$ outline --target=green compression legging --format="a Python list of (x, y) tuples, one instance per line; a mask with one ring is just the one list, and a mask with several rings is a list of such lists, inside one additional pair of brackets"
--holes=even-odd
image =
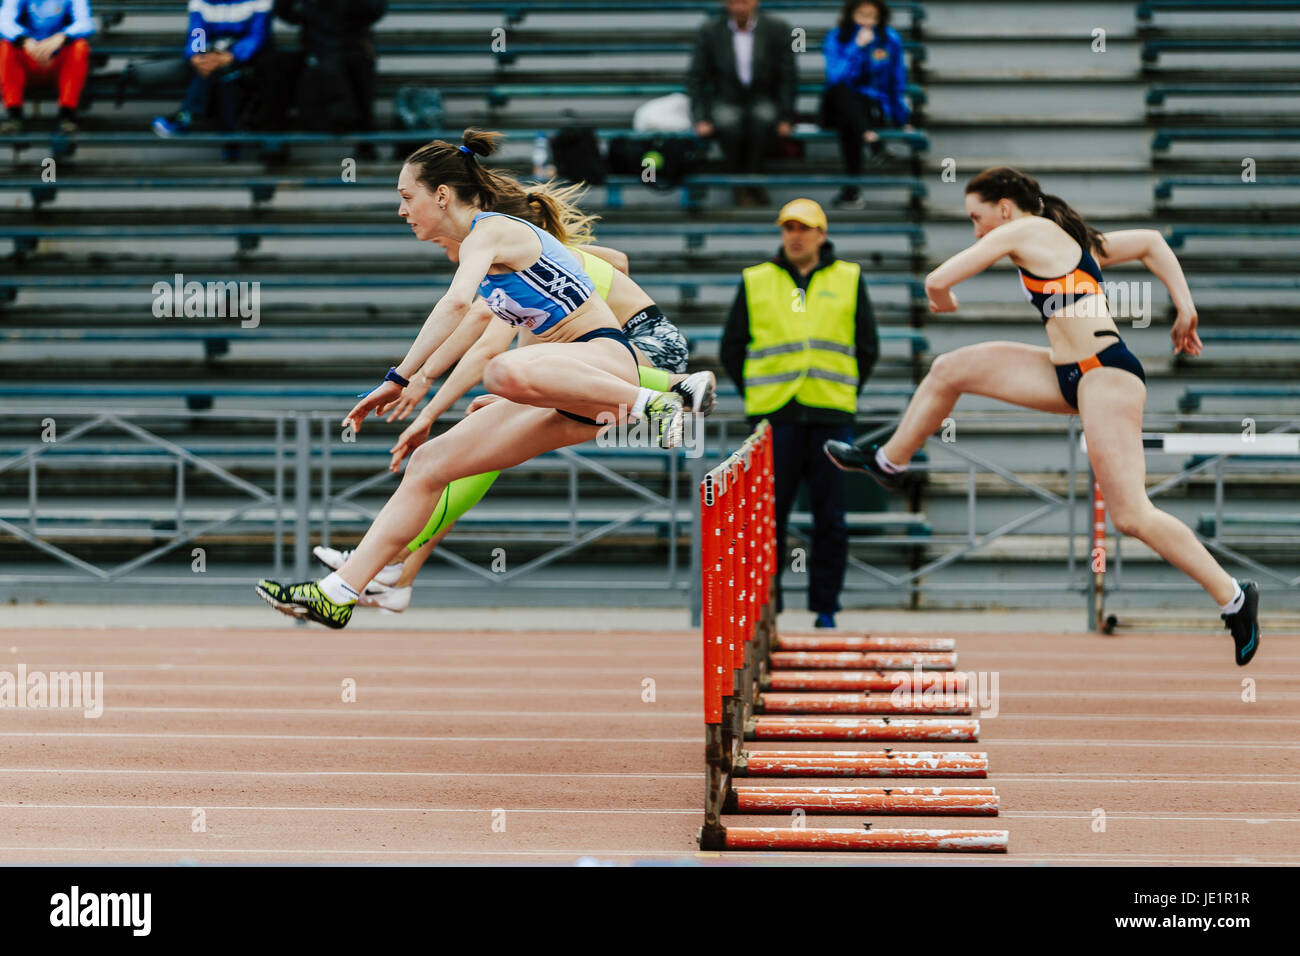
[[(416, 552), (442, 530), (453, 524), (480, 501), (499, 475), (499, 470), (453, 480), (443, 491), (424, 530), (406, 546), (410, 553)], [(667, 391), (670, 386), (671, 378), (667, 371), (641, 366), (639, 370), (641, 385), (659, 391)]]
[(480, 501), (499, 475), (500, 471), (491, 471), (454, 480), (447, 485), (439, 499), (428, 522), (422, 532), (407, 545), (408, 552), (415, 553), (441, 531), (455, 522)]

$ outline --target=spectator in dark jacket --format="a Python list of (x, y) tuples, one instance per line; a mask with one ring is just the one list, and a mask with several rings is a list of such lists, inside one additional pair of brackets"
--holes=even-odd
[(58, 129), (64, 133), (76, 132), (75, 115), (88, 71), (90, 50), (88, 40), (95, 30), (88, 0), (4, 0), (0, 5), (0, 83), (7, 114), (0, 126), (0, 135), (21, 132), (25, 86), (28, 81), (56, 83), (58, 92)]
[[(687, 87), (695, 133), (701, 137), (718, 137), (730, 172), (760, 173), (764, 155), (770, 150), (775, 136), (789, 136), (794, 125), (797, 78), (790, 27), (783, 20), (758, 12), (759, 0), (725, 0), (726, 13), (707, 21), (697, 34), (687, 78)], [(742, 205), (767, 204), (768, 198), (761, 188), (738, 189), (735, 201)]]
[(288, 57), (281, 75), (281, 93), (297, 103), (299, 126), (308, 129), (340, 132), (350, 130), (374, 130), (375, 66), (376, 59), (371, 28), (386, 12), (387, 0), (275, 0), (275, 15), (287, 22), (301, 27), (299, 50)]
[[(247, 72), (258, 70), (270, 49), (271, 0), (189, 0), (189, 16), (184, 55), (193, 71), (190, 85), (179, 110), (170, 116), (155, 116), (152, 126), (157, 136), (168, 137), (186, 132), (194, 120), (206, 113), (211, 99), (216, 99), (218, 126), (223, 132), (237, 129), (240, 105), (238, 80)], [(228, 146), (223, 153), (227, 159), (237, 156), (237, 150)]]
[[(883, 0), (846, 0), (838, 25), (827, 34), (823, 46), (826, 74), (826, 87), (822, 97), (821, 126), (838, 130), (841, 153), (846, 174), (860, 176), (864, 165), (864, 141), (870, 148), (875, 163), (886, 157), (878, 130), (884, 127), (899, 127), (907, 124), (911, 112), (903, 97), (907, 87), (907, 70), (901, 37), (889, 24), (889, 10)], [(858, 187), (848, 186), (835, 198), (835, 206), (859, 208), (863, 205)]]

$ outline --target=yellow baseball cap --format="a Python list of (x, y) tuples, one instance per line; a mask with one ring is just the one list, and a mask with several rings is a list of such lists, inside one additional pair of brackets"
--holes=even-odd
[(788, 202), (781, 210), (776, 221), (779, 226), (789, 220), (798, 221), (809, 227), (825, 230), (827, 226), (827, 218), (821, 206), (811, 199), (801, 198)]

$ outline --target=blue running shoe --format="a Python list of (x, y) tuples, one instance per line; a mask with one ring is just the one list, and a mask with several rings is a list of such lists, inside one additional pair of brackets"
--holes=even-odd
[(814, 628), (837, 628), (833, 613), (822, 612), (817, 614), (814, 624)]

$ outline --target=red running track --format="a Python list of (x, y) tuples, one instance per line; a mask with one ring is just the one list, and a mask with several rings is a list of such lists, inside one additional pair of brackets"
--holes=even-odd
[[(104, 713), (96, 720), (75, 711), (0, 708), (0, 859), (9, 862), (565, 862), (587, 855), (621, 863), (639, 859), (717, 859), (695, 848), (704, 795), (699, 633), (513, 633), (421, 634), (313, 629), (205, 630), (178, 620), (176, 630), (9, 630), (0, 635), (0, 671), (101, 670), (104, 674)], [(728, 853), (747, 862), (819, 860), (842, 863), (1005, 865), (1039, 863), (1113, 864), (1300, 864), (1300, 641), (1267, 631), (1263, 651), (1248, 669), (1232, 665), (1230, 641), (1219, 633), (1098, 636), (943, 634), (958, 638), (962, 670), (999, 675), (999, 714), (980, 717), (980, 741), (975, 745), (896, 748), (986, 751), (1002, 810), (997, 818), (818, 816), (819, 827), (1007, 828), (1011, 847), (1005, 855), (874, 853)], [(735, 826), (772, 827), (781, 818), (756, 814), (725, 817)], [(830, 741), (799, 746), (814, 750), (877, 749), (874, 745)], [(910, 777), (904, 786), (962, 786), (960, 779)], [(789, 743), (754, 741), (748, 750), (790, 750)], [(1255, 680), (1255, 702), (1243, 701), (1243, 677)], [(355, 681), (355, 703), (342, 700), (347, 680)]]

